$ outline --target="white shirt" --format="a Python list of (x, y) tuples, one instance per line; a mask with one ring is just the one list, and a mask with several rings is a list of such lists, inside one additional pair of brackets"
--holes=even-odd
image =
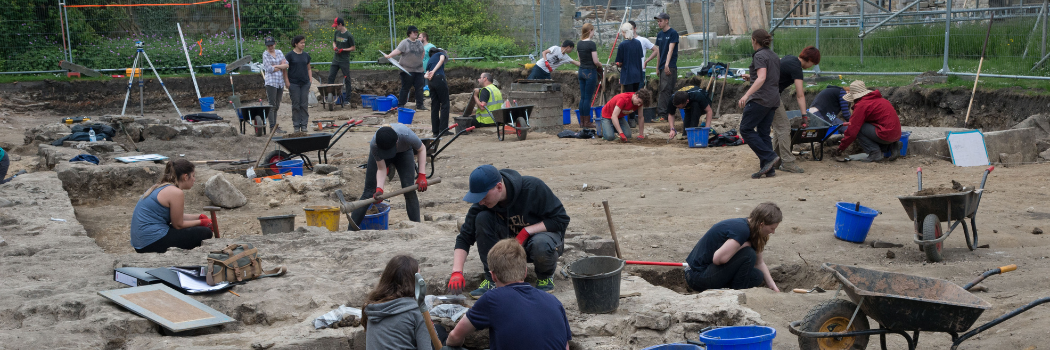
[(645, 60), (647, 55), (647, 51), (656, 46), (646, 38), (641, 36), (634, 37), (640, 42), (643, 49), (642, 66), (644, 71), (645, 67)]
[(561, 52), (561, 47), (557, 46), (553, 46), (548, 49), (549, 53), (543, 58), (542, 58), (536, 62), (536, 65), (540, 67), (544, 72), (550, 73), (543, 61), (549, 62), (552, 69), (557, 69), (557, 67), (561, 65), (572, 61), (571, 57)]

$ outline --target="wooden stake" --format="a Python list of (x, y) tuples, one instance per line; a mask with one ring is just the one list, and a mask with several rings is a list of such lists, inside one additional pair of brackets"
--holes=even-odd
[(615, 247), (615, 251), (618, 259), (623, 259), (620, 247), (613, 223), (611, 217), (611, 213), (609, 205), (607, 200), (603, 200), (603, 205), (609, 226), (610, 231)]
[[(724, 91), (726, 87), (726, 83), (728, 78), (728, 71), (723, 80), (722, 89), (721, 89), (717, 107), (717, 112), (716, 110), (715, 118), (720, 118), (720, 111), (722, 100), (724, 95)], [(712, 127), (709, 124), (708, 127)]]

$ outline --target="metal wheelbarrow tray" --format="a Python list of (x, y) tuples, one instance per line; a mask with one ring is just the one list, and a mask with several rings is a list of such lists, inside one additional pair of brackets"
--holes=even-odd
[(264, 166), (269, 176), (277, 173), (276, 163), (290, 159), (299, 158), (304, 161), (304, 166), (309, 169), (313, 170), (313, 164), (305, 153), (315, 151), (317, 151), (317, 157), (319, 164), (328, 164), (327, 151), (331, 149), (339, 139), (341, 139), (349, 130), (363, 122), (363, 120), (350, 120), (342, 125), (332, 133), (325, 132), (309, 134), (308, 136), (296, 137), (289, 138), (283, 137), (273, 137), (273, 142), (287, 150), (287, 152), (279, 150), (272, 151), (264, 157), (266, 164), (262, 165)]
[(529, 129), (529, 115), (532, 113), (533, 105), (522, 106), (506, 107), (492, 111), (492, 116), (497, 128), (497, 134), (498, 140), (503, 141), (505, 137), (506, 133), (504, 126), (508, 125), (512, 126), (519, 141), (526, 139)]
[[(323, 110), (326, 106), (329, 111), (332, 111), (337, 103), (336, 102), (342, 94), (343, 84), (322, 84), (317, 86), (320, 97), (318, 100), (322, 105)], [(344, 108), (346, 103), (345, 99), (341, 99), (339, 105)]]
[[(1010, 265), (986, 271), (978, 278), (962, 287), (945, 280), (897, 273), (877, 271), (858, 267), (825, 263), (821, 269), (831, 272), (840, 284), (840, 288), (832, 299), (819, 304), (811, 310), (804, 320), (789, 323), (789, 331), (799, 337), (799, 344), (801, 349), (865, 349), (869, 335), (879, 335), (881, 348), (886, 349), (886, 335), (891, 333), (900, 335), (907, 341), (909, 349), (916, 349), (920, 331), (949, 333), (955, 350), (964, 341), (982, 332), (1034, 307), (1050, 301), (1050, 297), (1045, 297), (1013, 310), (967, 332), (984, 312), (993, 306), (967, 291), (990, 276), (1015, 270), (1018, 266)], [(879, 323), (879, 329), (868, 329), (867, 316)], [(851, 301), (838, 299), (839, 291), (844, 291)]]

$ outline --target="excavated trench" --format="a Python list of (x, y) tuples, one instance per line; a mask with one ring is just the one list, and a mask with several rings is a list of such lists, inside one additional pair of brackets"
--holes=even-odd
[[(823, 271), (817, 266), (797, 264), (785, 264), (770, 267), (770, 273), (780, 290), (786, 292), (795, 289), (802, 289), (809, 290), (816, 286), (820, 287), (826, 290), (831, 290), (837, 288), (837, 281), (830, 273)], [(685, 280), (684, 274), (681, 268), (640, 266), (632, 266), (627, 268), (629, 272), (642, 278), (651, 284), (667, 288), (681, 294), (696, 294), (696, 292), (689, 288)]]
[[(43, 81), (0, 84), (0, 95), (47, 103), (46, 107), (57, 114), (74, 115), (90, 111), (94, 114), (115, 113), (121, 109), (127, 87), (126, 81), (119, 79), (106, 81)], [(912, 126), (954, 127), (964, 118), (971, 90), (963, 88), (925, 88), (915, 85), (899, 87), (874, 87), (893, 103), (901, 116), (902, 124)], [(1050, 95), (1032, 95), (1030, 91), (1019, 89), (978, 90), (970, 118), (970, 126), (988, 131), (1006, 129), (1034, 114), (1041, 113), (1050, 107)], [(396, 71), (357, 70), (352, 73), (355, 100), (361, 93), (379, 95), (398, 94), (400, 80)], [(191, 80), (184, 78), (168, 78), (163, 81), (184, 113), (196, 109), (196, 96)], [(447, 70), (451, 94), (466, 93), (476, 87), (476, 81), (482, 70), (465, 66)], [(266, 98), (262, 78), (254, 74), (234, 75), (233, 83), (242, 101), (253, 101)], [(226, 101), (230, 94), (230, 79), (226, 76), (200, 76), (198, 83), (202, 96), (213, 96), (218, 101)], [(552, 77), (562, 85), (564, 108), (577, 108), (580, 98), (577, 74), (571, 71), (559, 71)], [(170, 102), (155, 79), (147, 77), (144, 102), (147, 110), (161, 112), (171, 111)], [(746, 91), (744, 85), (729, 83), (722, 98), (721, 111), (725, 114), (742, 112), (734, 103)], [(483, 70), (492, 74), (503, 90), (512, 82), (526, 77), (527, 72), (521, 68)], [(614, 74), (610, 74), (603, 89), (607, 98), (620, 91)], [(700, 78), (679, 78), (677, 86), (700, 85)], [(797, 107), (792, 97), (785, 94), (782, 101), (790, 108)], [(138, 98), (138, 92), (133, 90), (130, 103), (134, 108)], [(326, 72), (315, 71), (315, 76), (327, 77)], [(229, 104), (219, 103), (219, 108), (232, 108)], [(808, 93), (808, 99), (812, 100), (816, 93)], [(714, 92), (722, 96), (720, 89)], [(654, 89), (655, 83), (647, 88)]]

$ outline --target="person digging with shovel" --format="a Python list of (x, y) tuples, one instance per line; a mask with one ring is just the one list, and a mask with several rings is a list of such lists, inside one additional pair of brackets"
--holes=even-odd
[[(375, 198), (377, 204), (382, 201), (376, 198), (384, 194), (383, 188), (392, 165), (400, 177), (401, 187), (407, 187), (416, 184), (419, 192), (426, 192), (428, 184), (425, 171), (426, 167), (426, 150), (421, 140), (405, 124), (395, 123), (390, 126), (380, 128), (375, 134), (371, 141), (366, 166), (366, 178), (363, 192), (360, 199)], [(420, 211), (418, 197), (415, 191), (404, 193), (407, 215), (412, 222), (420, 222)], [(354, 224), (349, 227), (359, 226), (366, 214), (368, 206), (355, 209), (350, 216)], [(413, 156), (417, 161), (413, 163)]]
[(464, 287), (466, 282), (463, 273), (464, 266), (470, 247), (477, 243), (479, 256), (485, 270), (485, 278), (477, 289), (469, 293), (475, 300), (496, 287), (490, 276), (488, 254), (495, 244), (502, 239), (513, 238), (526, 250), (528, 261), (533, 262), (538, 281), (537, 288), (548, 292), (554, 289), (553, 277), (559, 256), (563, 252), (564, 232), (570, 221), (562, 203), (542, 180), (529, 176), (523, 176), (514, 170), (508, 169), (497, 170), (493, 165), (481, 165), (472, 172), (469, 179), (469, 192), (462, 200), (473, 204), (468, 211), (455, 243), (453, 269), (448, 284), (449, 294), (459, 293)]

